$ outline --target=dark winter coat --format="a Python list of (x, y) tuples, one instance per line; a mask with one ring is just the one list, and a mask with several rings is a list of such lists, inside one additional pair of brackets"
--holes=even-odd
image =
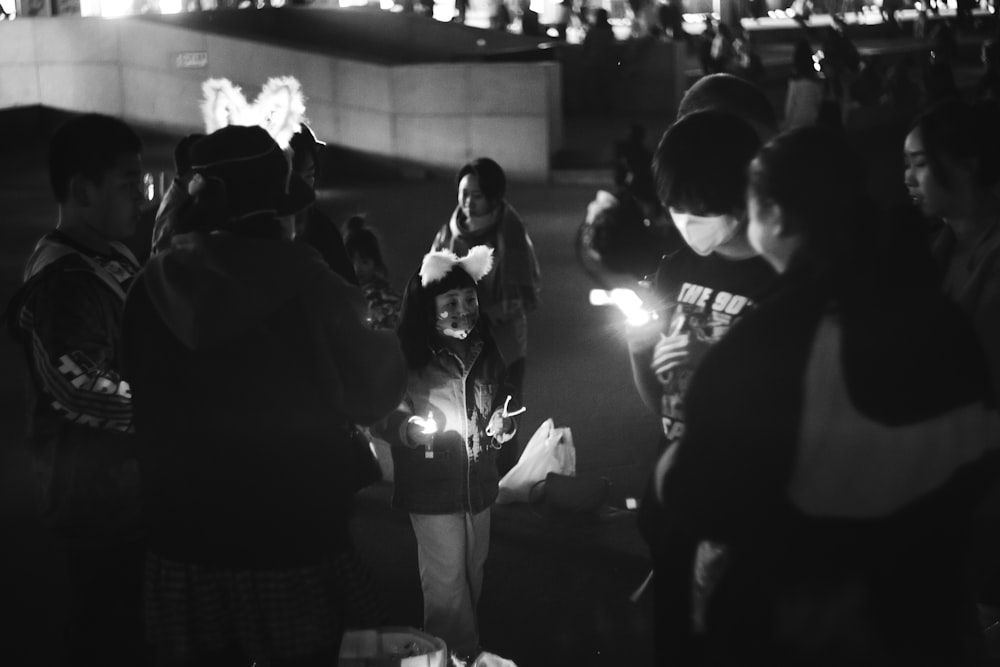
[(171, 249), (154, 257), (137, 279), (126, 304), (124, 326), (126, 370), (133, 389), (144, 499), (148, 510), (149, 546), (155, 553), (174, 560), (236, 568), (282, 568), (319, 563), (348, 546), (349, 504), (358, 470), (353, 466), (351, 424), (375, 421), (397, 405), (404, 386), (405, 364), (395, 336), (365, 327), (361, 293), (330, 270), (316, 250), (304, 244), (221, 233), (175, 236)]

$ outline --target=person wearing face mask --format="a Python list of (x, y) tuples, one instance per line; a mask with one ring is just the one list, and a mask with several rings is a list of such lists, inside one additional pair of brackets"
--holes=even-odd
[[(506, 177), (502, 168), (492, 159), (480, 157), (462, 166), (456, 176), (458, 202), (449, 222), (440, 229), (432, 242), (431, 251), (447, 250), (462, 255), (475, 245), (484, 245), (494, 250), (494, 268), (477, 286), (480, 308), (506, 366), (516, 401), (522, 402), (527, 348), (527, 315), (537, 307), (541, 285), (540, 271), (532, 242), (525, 225), (517, 212), (506, 199)], [(504, 448), (499, 462), (501, 474), (510, 469), (519, 457), (515, 441)]]
[[(747, 166), (761, 143), (758, 133), (742, 118), (724, 111), (704, 110), (684, 116), (665, 133), (654, 155), (654, 170), (660, 196), (686, 245), (662, 259), (653, 285), (660, 316), (651, 325), (630, 329), (628, 338), (634, 379), (642, 400), (662, 418), (661, 452), (678, 442), (684, 434), (684, 394), (701, 358), (753, 305), (757, 294), (770, 283), (775, 274), (750, 245), (746, 237), (745, 191)], [(712, 151), (712, 146), (725, 146), (724, 151)]]
[(424, 630), (446, 641), (449, 650), (467, 660), (479, 654), (479, 633), (476, 614), (490, 538), (490, 510), (498, 494), (497, 450), (514, 436), (517, 422), (507, 413), (515, 411), (507, 399), (514, 394), (503, 360), (481, 315), (477, 287), (492, 270), (493, 249), (477, 245), (461, 258), (449, 251), (429, 252), (405, 289), (398, 334), (409, 370), (408, 388), (399, 407), (387, 420), (384, 438), (390, 442), (394, 467), (393, 507), (409, 512), (417, 543), (418, 561), (424, 600)]
[(663, 546), (656, 563), (660, 665), (986, 665), (965, 569), (971, 520), (998, 468), (1000, 420), (988, 406), (989, 379), (974, 332), (955, 305), (931, 286), (901, 284), (876, 248), (856, 241), (881, 223), (859, 180), (858, 160), (835, 132), (813, 126), (790, 131), (765, 145), (749, 167), (748, 188), (748, 242), (780, 274), (754, 310), (706, 356), (687, 394), (688, 432), (653, 482), (663, 511), (657, 529)]

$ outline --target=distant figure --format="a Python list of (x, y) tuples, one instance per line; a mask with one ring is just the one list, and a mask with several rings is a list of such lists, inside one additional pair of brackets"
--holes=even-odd
[(889, 67), (885, 77), (885, 91), (894, 114), (905, 122), (910, 122), (924, 103), (924, 93), (922, 82), (917, 80), (915, 72), (916, 65), (912, 57), (907, 55)]
[(616, 143), (614, 149), (615, 162), (614, 167), (614, 182), (617, 187), (628, 191), (639, 203), (647, 218), (651, 218), (659, 212), (661, 207), (654, 183), (652, 169), (652, 151), (645, 146), (645, 128), (637, 123), (632, 123), (629, 128), (629, 133), (625, 139)]
[(733, 73), (755, 83), (760, 83), (764, 74), (763, 62), (756, 50), (746, 29), (741, 24), (736, 27), (733, 44), (734, 48), (734, 66)]
[(877, 105), (881, 100), (883, 93), (883, 79), (884, 75), (881, 69), (881, 61), (877, 55), (873, 55), (862, 58), (858, 75), (851, 84), (849, 92), (852, 101), (860, 107), (871, 107)]
[(796, 42), (793, 53), (793, 73), (789, 81), (785, 101), (783, 126), (785, 130), (816, 124), (824, 95), (824, 82), (816, 71), (812, 48), (807, 39), (803, 38)]
[(593, 19), (584, 39), (583, 46), (583, 68), (589, 82), (588, 89), (587, 105), (590, 110), (600, 113), (607, 112), (613, 105), (617, 77), (618, 57), (616, 49), (616, 39), (609, 21), (607, 10), (600, 8), (593, 11)]
[(306, 124), (302, 124), (301, 129), (289, 140), (292, 151), (292, 169), (310, 189), (313, 194), (313, 201), (304, 209), (295, 215), (295, 225), (294, 240), (312, 246), (318, 250), (329, 267), (351, 284), (359, 284), (354, 270), (345, 250), (343, 240), (339, 230), (333, 221), (318, 206), (315, 200), (315, 191), (319, 170), (320, 150), (327, 144), (318, 139), (312, 129)]
[(901, 32), (900, 26), (898, 20), (898, 13), (902, 8), (902, 4), (901, 0), (883, 0), (879, 10), (884, 22), (886, 23), (890, 30), (890, 36), (895, 37), (899, 36)]
[(712, 42), (711, 53), (712, 64), (715, 72), (731, 72), (734, 67), (735, 51), (733, 43), (733, 32), (729, 25), (720, 22)]
[(682, 0), (667, 0), (664, 4), (659, 4), (657, 10), (659, 22), (667, 38), (676, 41), (687, 41), (689, 37), (683, 26), (683, 17)]
[(932, 104), (938, 101), (958, 97), (960, 93), (956, 84), (950, 59), (939, 57), (933, 50), (928, 55), (923, 68), (923, 74), (925, 97), (925, 104)]
[(557, 32), (557, 38), (562, 41), (566, 41), (568, 27), (572, 18), (572, 13), (571, 8), (572, 0), (558, 0), (555, 10), (555, 15), (556, 19), (553, 24)]
[(927, 29), (930, 12), (928, 8), (924, 7), (918, 13), (913, 23), (913, 33), (915, 38), (922, 41), (927, 37)]
[(456, 13), (453, 19), (456, 22), (464, 24), (466, 20), (466, 16), (469, 4), (469, 0), (456, 0), (455, 5)]
[(509, 9), (505, 0), (498, 0), (493, 13), (490, 18), (490, 25), (491, 29), (501, 31), (506, 31), (511, 23), (512, 17)]
[(703, 30), (697, 37), (697, 54), (702, 71), (705, 76), (715, 73), (719, 71), (716, 67), (712, 53), (716, 33), (713, 22), (710, 16), (706, 15)]
[(654, 4), (653, 0), (627, 0), (627, 5), (631, 15), (631, 29), (630, 33), (631, 37), (636, 38), (642, 37), (648, 34), (649, 28), (653, 23), (651, 14), (654, 10)]
[(981, 50), (981, 61), (984, 67), (984, 72), (976, 84), (975, 93), (975, 99), (980, 100), (991, 99), (1000, 102), (1000, 39), (995, 38), (984, 41)]
[(351, 261), (369, 308), (369, 319), (372, 329), (394, 331), (398, 323), (401, 297), (388, 282), (388, 270), (384, 262), (378, 237), (361, 216), (354, 216), (347, 221), (344, 244)]
[(543, 31), (541, 27), (538, 13), (531, 8), (531, 0), (519, 0), (519, 4), (522, 30), (522, 34), (528, 36), (543, 36)]
[(937, 59), (953, 62), (957, 56), (958, 48), (954, 25), (950, 20), (942, 20), (935, 25), (931, 32), (932, 51)]

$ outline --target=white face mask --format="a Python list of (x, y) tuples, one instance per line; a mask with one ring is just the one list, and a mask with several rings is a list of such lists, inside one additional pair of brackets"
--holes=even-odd
[(740, 221), (732, 216), (728, 215), (710, 216), (698, 216), (670, 208), (670, 212), (674, 223), (682, 237), (691, 249), (700, 256), (707, 256), (734, 237), (740, 226)]

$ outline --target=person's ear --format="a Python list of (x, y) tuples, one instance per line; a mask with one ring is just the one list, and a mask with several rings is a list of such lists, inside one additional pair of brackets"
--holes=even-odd
[(93, 182), (83, 174), (74, 174), (69, 181), (67, 191), (70, 202), (82, 207), (87, 207), (91, 205), (95, 197), (95, 186)]
[(762, 211), (763, 215), (771, 229), (774, 237), (786, 237), (789, 233), (788, 226), (784, 212), (781, 206), (775, 202), (770, 200), (764, 203)]

